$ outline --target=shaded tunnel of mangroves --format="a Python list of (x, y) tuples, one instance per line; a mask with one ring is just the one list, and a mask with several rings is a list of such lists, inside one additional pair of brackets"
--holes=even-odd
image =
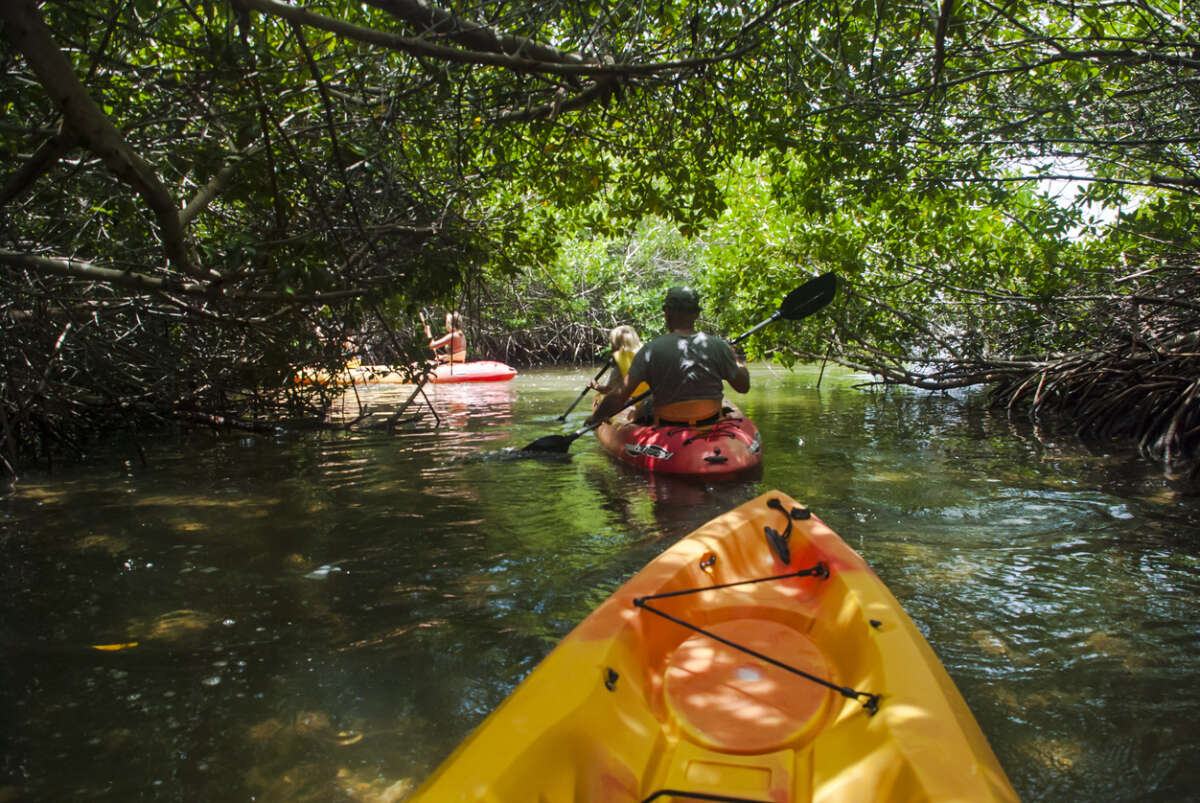
[[(973, 711), (1019, 794), (1026, 800), (1174, 800), (1193, 797), (1200, 783), (1200, 684), (1195, 683), (1200, 621), (1200, 501), (1173, 488), (1160, 471), (1131, 453), (1037, 439), (1029, 424), (987, 410), (969, 397), (855, 390), (864, 377), (810, 368), (787, 371), (754, 364), (752, 393), (737, 399), (763, 432), (765, 460), (759, 475), (706, 486), (642, 476), (615, 463), (586, 435), (565, 458), (513, 459), (512, 451), (541, 436), (580, 427), (588, 404), (556, 423), (593, 371), (586, 368), (524, 371), (513, 382), (430, 388), (440, 427), (429, 413), (392, 434), (376, 431), (281, 433), (271, 437), (202, 433), (113, 445), (49, 476), (25, 475), (0, 501), (3, 727), (0, 800), (399, 800), (423, 779), (583, 617), (649, 560), (700, 524), (775, 487), (806, 503), (867, 559), (925, 634)], [(359, 399), (385, 418), (408, 396), (408, 387), (361, 389)]]

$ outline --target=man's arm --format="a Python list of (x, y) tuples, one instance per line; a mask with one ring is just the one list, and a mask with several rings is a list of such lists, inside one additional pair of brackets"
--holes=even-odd
[(746, 393), (750, 388), (750, 378), (748, 368), (746, 364), (744, 351), (740, 347), (730, 346), (734, 356), (736, 367), (733, 377), (729, 378), (728, 382), (734, 390), (740, 393)]

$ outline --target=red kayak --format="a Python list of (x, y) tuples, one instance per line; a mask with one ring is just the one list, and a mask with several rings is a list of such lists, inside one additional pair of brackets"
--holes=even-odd
[(758, 466), (762, 458), (762, 440), (756, 426), (737, 407), (726, 401), (723, 408), (726, 416), (712, 426), (651, 426), (634, 423), (630, 417), (635, 413), (630, 409), (602, 424), (596, 430), (597, 438), (605, 450), (622, 461), (644, 471), (666, 474), (709, 477), (733, 474)]
[(439, 364), (434, 370), (430, 378), (431, 383), (482, 382), (505, 381), (513, 379), (517, 374), (517, 370), (501, 362), (489, 360), (480, 360), (461, 363), (447, 363)]
[[(306, 369), (298, 373), (295, 378), (296, 384), (330, 384), (351, 385), (374, 384), (412, 384), (421, 375), (413, 371), (395, 370), (390, 365), (357, 365), (335, 375), (316, 369)], [(430, 383), (484, 382), (507, 381), (516, 377), (517, 370), (503, 363), (489, 360), (437, 365), (430, 374)]]

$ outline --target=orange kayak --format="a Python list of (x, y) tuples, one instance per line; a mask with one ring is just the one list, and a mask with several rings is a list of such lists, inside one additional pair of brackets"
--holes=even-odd
[(866, 563), (822, 521), (781, 492), (770, 492), (709, 522), (662, 553), (589, 615), (418, 789), (413, 799), (429, 803), (456, 801), (645, 803), (649, 801), (800, 801), (1017, 800), (1016, 795), (962, 697), (911, 619)]

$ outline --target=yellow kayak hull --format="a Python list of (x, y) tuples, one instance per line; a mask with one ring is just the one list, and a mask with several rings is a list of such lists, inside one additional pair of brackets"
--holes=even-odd
[(1015, 793), (966, 704), (924, 638), (884, 584), (836, 533), (789, 497), (776, 490), (709, 522), (658, 556), (585, 619), (419, 788), (412, 800), (510, 802), (603, 801), (607, 803), (674, 800), (797, 801), (1017, 800)]

